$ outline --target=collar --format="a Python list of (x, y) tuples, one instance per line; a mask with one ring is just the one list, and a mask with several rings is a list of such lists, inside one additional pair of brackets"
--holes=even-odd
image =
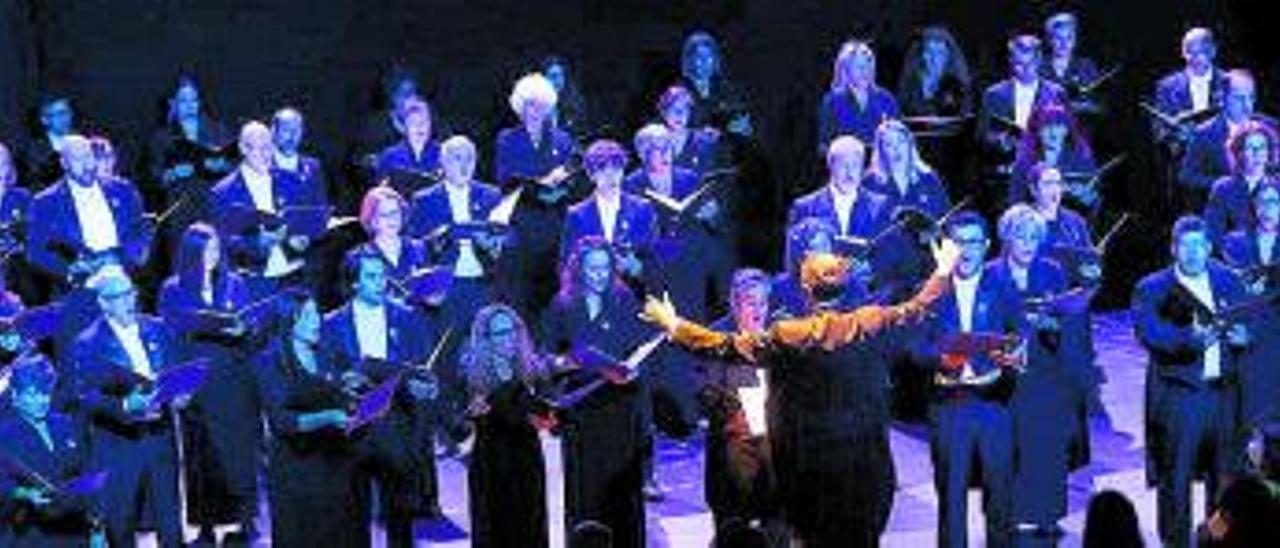
[(593, 195), (598, 207), (608, 207), (619, 210), (622, 198), (621, 190), (610, 196), (598, 191)]
[(367, 313), (378, 313), (385, 310), (385, 302), (376, 304), (367, 303), (359, 298), (352, 298), (352, 306), (353, 312), (357, 312), (362, 314)]
[(138, 332), (140, 336), (140, 323), (136, 317), (134, 321), (131, 325), (125, 326), (112, 318), (104, 315), (103, 317), (107, 324), (117, 333), (127, 333)]
[(951, 275), (953, 286), (957, 288), (971, 288), (975, 287), (979, 284), (982, 277), (982, 271), (980, 268), (975, 274), (967, 278), (963, 278), (957, 273)]
[(242, 163), (239, 169), (242, 177), (247, 184), (269, 184), (271, 181), (271, 177), (270, 173), (261, 173), (251, 168), (246, 164)]
[(446, 191), (450, 194), (457, 195), (468, 195), (470, 190), (471, 185), (470, 181), (461, 183), (462, 184), (455, 183), (447, 179), (445, 179), (443, 186)]
[(1183, 272), (1179, 266), (1175, 265), (1174, 268), (1175, 276), (1178, 282), (1189, 287), (1194, 284), (1209, 284), (1209, 273), (1208, 269), (1196, 276), (1190, 276)]
[(82, 185), (75, 181), (68, 179), (68, 184), (69, 190), (74, 196), (83, 197), (90, 194), (102, 192), (101, 184), (95, 180), (91, 185)]
[(1188, 68), (1185, 72), (1189, 81), (1195, 84), (1202, 85), (1212, 80), (1214, 73), (1213, 69), (1208, 70), (1202, 75), (1197, 76)]
[(856, 200), (859, 194), (860, 189), (856, 186), (849, 190), (848, 191), (842, 190), (840, 185), (831, 182), (828, 187), (833, 200), (845, 200), (852, 202)]
[(1019, 91), (1035, 93), (1038, 89), (1040, 82), (1038, 78), (1034, 80), (1029, 84), (1025, 84), (1016, 78), (1013, 78), (1012, 81), (1014, 85), (1015, 92)]
[(274, 158), (277, 165), (289, 168), (296, 168), (301, 159), (301, 155), (296, 152), (289, 154), (283, 152), (277, 149), (274, 153)]

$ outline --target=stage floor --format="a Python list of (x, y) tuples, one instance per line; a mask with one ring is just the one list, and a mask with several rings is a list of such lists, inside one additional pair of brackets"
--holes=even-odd
[[(1070, 514), (1060, 523), (1069, 533), (1058, 546), (1079, 546), (1088, 500), (1093, 492), (1110, 488), (1123, 492), (1135, 503), (1148, 545), (1157, 545), (1155, 533), (1155, 495), (1144, 482), (1142, 400), (1145, 355), (1134, 338), (1130, 319), (1125, 311), (1095, 317), (1095, 342), (1107, 382), (1102, 388), (1102, 400), (1109, 420), (1091, 420), (1093, 463), (1073, 474), (1070, 480)], [(658, 474), (671, 493), (664, 502), (648, 505), (649, 545), (659, 547), (707, 547), (713, 533), (710, 515), (702, 497), (702, 439), (693, 439), (686, 443), (660, 441)], [(918, 547), (936, 545), (937, 500), (932, 481), (932, 469), (925, 425), (895, 424), (891, 439), (899, 483), (888, 531), (881, 540), (884, 546)], [(442, 510), (455, 525), (421, 522), (416, 527), (419, 545), (458, 547), (469, 546), (465, 466), (455, 459), (439, 461)], [(544, 437), (552, 546), (563, 546), (562, 480), (558, 440)], [(970, 491), (969, 534), (973, 546), (983, 546), (983, 520), (978, 490)], [(1194, 508), (1201, 508), (1202, 490), (1196, 487)], [(375, 546), (384, 545), (381, 532), (375, 527)]]
[[(1059, 546), (1079, 546), (1089, 495), (1101, 489), (1117, 489), (1129, 496), (1135, 503), (1149, 545), (1156, 545), (1154, 491), (1147, 489), (1144, 479), (1142, 401), (1145, 355), (1134, 338), (1127, 311), (1097, 316), (1094, 327), (1099, 363), (1106, 373), (1107, 382), (1102, 388), (1102, 400), (1110, 421), (1091, 420), (1093, 463), (1073, 474), (1070, 481), (1070, 513), (1061, 524), (1069, 533)], [(662, 482), (672, 491), (665, 502), (648, 505), (650, 546), (706, 547), (714, 531), (702, 494), (702, 446), (700, 438), (683, 445), (666, 441), (660, 442), (658, 471)], [(918, 547), (936, 545), (937, 500), (932, 480), (932, 468), (925, 426), (898, 424), (890, 435), (899, 480), (889, 529), (882, 539), (884, 546)], [(465, 468), (456, 461), (442, 461), (440, 469), (443, 483), (442, 505), (447, 515), (465, 530), (467, 517)], [(553, 547), (563, 545), (563, 533), (558, 442), (545, 440)], [(972, 545), (982, 546), (983, 521), (979, 491), (973, 490), (970, 497), (969, 530)], [(468, 546), (467, 540), (461, 539), (433, 546)], [(424, 526), (423, 536), (436, 536)]]

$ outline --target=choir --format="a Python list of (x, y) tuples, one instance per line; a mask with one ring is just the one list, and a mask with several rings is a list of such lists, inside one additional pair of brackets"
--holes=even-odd
[[(552, 55), (514, 83), (507, 101), (516, 123), (493, 136), (493, 159), (484, 159), (472, 136), (447, 132), (407, 69), (393, 70), (385, 81), (386, 107), (369, 118), (333, 177), (308, 145), (304, 112), (288, 104), (231, 132), (210, 114), (197, 81), (179, 75), (134, 183), (106, 137), (83, 133), (73, 96), (49, 93), (35, 107), (41, 132), (22, 151), (0, 144), (0, 393), (0, 546), (133, 546), (139, 529), (155, 530), (163, 547), (184, 545), (182, 515), (213, 543), (215, 525), (237, 525), (225, 543), (252, 543), (264, 511), (276, 546), (369, 546), (369, 522), (382, 521), (390, 546), (413, 546), (415, 518), (440, 518), (436, 458), (466, 453), (472, 542), (481, 548), (549, 545), (542, 438), (557, 436), (563, 448), (565, 532), (570, 546), (646, 547), (645, 501), (663, 498), (653, 454), (657, 435), (685, 438), (706, 429), (705, 498), (725, 539), (756, 529), (768, 546), (877, 546), (893, 504), (896, 474), (887, 439), (890, 421), (918, 401), (927, 419), (938, 499), (937, 544), (966, 547), (969, 487), (983, 490), (988, 545), (1062, 536), (1069, 471), (1086, 464), (1098, 383), (1088, 302), (1102, 282), (1105, 246), (1127, 218), (1096, 242), (1094, 225), (1118, 213), (1100, 188), (1122, 153), (1100, 166), (1092, 143), (1107, 106), (1097, 90), (1112, 76), (1076, 48), (1081, 21), (1065, 11), (1045, 20), (1044, 35), (1018, 34), (1007, 41), (1008, 77), (978, 91), (957, 38), (942, 25), (920, 29), (894, 94), (877, 84), (874, 44), (852, 39), (839, 46), (815, 121), (824, 181), (788, 203), (782, 226), (765, 216), (750, 100), (726, 75), (721, 45), (706, 31), (689, 34), (681, 52), (679, 78), (652, 100), (657, 112), (628, 139), (601, 138), (567, 58)], [(1256, 84), (1248, 70), (1217, 68), (1212, 32), (1193, 27), (1182, 40), (1184, 68), (1160, 80), (1147, 107), (1165, 171), (1162, 186), (1184, 213), (1169, 231), (1170, 266), (1141, 279), (1132, 292), (1135, 332), (1147, 354), (1146, 427), (1149, 481), (1158, 489), (1159, 537), (1171, 547), (1192, 542), (1191, 482), (1203, 477), (1210, 491), (1243, 469), (1244, 432), (1279, 411), (1277, 311), (1280, 144), (1273, 119), (1255, 112)], [(784, 247), (777, 275), (753, 267), (756, 257)]]

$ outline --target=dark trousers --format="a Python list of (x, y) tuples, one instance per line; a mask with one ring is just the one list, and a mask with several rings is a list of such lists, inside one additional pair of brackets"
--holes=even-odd
[[(421, 471), (426, 467), (412, 438), (412, 418), (407, 416), (403, 410), (393, 409), (387, 416), (369, 426), (369, 430), (360, 450), (361, 474), (376, 486), (379, 504), (387, 535), (387, 547), (413, 547), (413, 520), (416, 507), (420, 505), (423, 488)], [(366, 487), (361, 489), (358, 495), (366, 495)], [(434, 461), (429, 461), (433, 471)]]
[(139, 522), (140, 499), (150, 508), (160, 545), (164, 547), (175, 548), (183, 545), (182, 529), (180, 524), (176, 450), (173, 434), (164, 427), (155, 426), (164, 431), (154, 431), (132, 439), (103, 434), (95, 441), (93, 461), (96, 469), (107, 469), (110, 473), (98, 503), (110, 545), (117, 548), (135, 546), (135, 536)]
[(994, 547), (1010, 545), (1012, 536), (1013, 484), (1013, 422), (1011, 413), (1004, 405), (975, 397), (965, 400), (950, 400), (937, 403), (934, 409), (934, 425), (932, 451), (935, 468), (935, 484), (939, 499), (938, 538), (939, 547), (963, 548), (967, 546), (967, 491), (970, 484), (970, 473), (976, 464), (982, 469), (987, 545)]
[(712, 512), (717, 532), (736, 521), (745, 524), (758, 520), (767, 528), (780, 522), (780, 510), (778, 505), (770, 444), (766, 434), (752, 435), (744, 413), (739, 409), (725, 416), (713, 416), (707, 439), (704, 478), (704, 496)]
[(1050, 375), (1031, 376), (1038, 373), (1026, 373), (1019, 380), (1012, 402), (1016, 456), (1016, 471), (1014, 483), (1017, 521), (1049, 528), (1065, 515), (1067, 507), (1066, 483), (1069, 471), (1069, 446), (1076, 423), (1076, 411), (1070, 391), (1069, 379)]
[(1165, 395), (1168, 399), (1165, 408), (1170, 415), (1169, 452), (1160, 472), (1157, 487), (1158, 528), (1165, 546), (1174, 547), (1192, 546), (1191, 485), (1198, 470), (1205, 470), (1206, 512), (1211, 505), (1223, 477), (1229, 470), (1232, 459), (1237, 399), (1232, 387), (1196, 388), (1173, 386), (1168, 389)]

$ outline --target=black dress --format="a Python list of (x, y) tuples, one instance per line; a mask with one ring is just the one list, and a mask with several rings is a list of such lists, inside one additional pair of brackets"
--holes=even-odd
[[(566, 535), (571, 535), (575, 527), (586, 521), (600, 522), (612, 529), (613, 546), (620, 548), (640, 548), (645, 546), (645, 512), (642, 496), (642, 464), (646, 439), (641, 404), (647, 396), (642, 375), (636, 382), (606, 387), (581, 401), (562, 415), (563, 456), (564, 462)], [(589, 320), (584, 298), (565, 299), (557, 298), (548, 309), (544, 321), (544, 341), (553, 349), (562, 352), (568, 348), (590, 345), (621, 359), (642, 341), (641, 327), (637, 320), (638, 305), (627, 290), (619, 287), (604, 297), (602, 307), (596, 318)], [(579, 382), (589, 382), (596, 374), (583, 371)]]
[(486, 399), (491, 411), (475, 420), (475, 442), (468, 475), (468, 483), (473, 547), (547, 547), (548, 543), (544, 462), (538, 432), (528, 420), (535, 409), (534, 395), (530, 387), (520, 380), (513, 380), (500, 385)]
[(310, 432), (298, 431), (298, 417), (303, 414), (347, 406), (347, 398), (330, 378), (324, 364), (320, 364), (321, 374), (314, 375), (301, 368), (291, 350), (279, 345), (261, 354), (256, 365), (262, 397), (272, 435), (268, 450), (267, 483), (270, 503), (272, 545), (285, 548), (321, 546), (370, 547), (369, 514), (365, 497), (358, 491), (368, 485), (359, 481), (356, 472), (357, 461), (352, 448), (355, 443), (338, 430), (328, 428)]
[(196, 524), (242, 523), (252, 518), (257, 496), (256, 485), (262, 438), (261, 409), (254, 373), (247, 361), (253, 344), (248, 335), (234, 336), (182, 324), (185, 318), (203, 311), (232, 311), (246, 305), (247, 294), (240, 277), (229, 272), (216, 285), (211, 306), (200, 297), (198, 288), (187, 288), (174, 277), (164, 284), (160, 298), (160, 312), (167, 322), (183, 333), (179, 352), (183, 361), (206, 357), (211, 363), (210, 374), (183, 413), (182, 437), (188, 519)]

